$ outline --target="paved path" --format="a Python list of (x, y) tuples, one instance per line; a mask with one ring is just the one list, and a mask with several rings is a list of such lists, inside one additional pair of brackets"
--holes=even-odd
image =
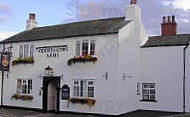
[[(0, 117), (110, 117), (108, 116), (100, 116), (79, 114), (59, 114), (49, 113), (45, 113), (34, 111), (23, 110), (17, 109), (0, 109)], [(186, 114), (172, 113), (161, 112), (153, 111), (135, 111), (137, 112), (132, 112), (124, 115), (118, 116), (121, 117), (190, 117), (190, 114)]]

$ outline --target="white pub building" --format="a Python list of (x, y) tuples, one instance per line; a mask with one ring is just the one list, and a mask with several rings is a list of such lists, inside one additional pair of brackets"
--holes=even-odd
[(118, 115), (138, 110), (151, 110), (173, 112), (190, 112), (190, 57), (188, 45), (190, 38), (190, 34), (177, 35), (177, 26), (174, 16), (163, 17), (162, 29), (162, 36), (148, 37), (141, 19), (141, 10), (136, 4), (136, 0), (132, 0), (130, 5), (126, 6), (126, 17), (103, 19), (50, 26), (42, 27), (37, 27), (37, 23), (35, 19), (35, 14), (30, 14), (29, 19), (27, 22), (26, 30), (7, 39), (1, 42), (1, 47), (7, 47), (12, 45), (12, 57), (10, 63), (10, 70), (4, 73), (2, 100), (2, 106), (24, 108), (41, 110), (45, 112), (51, 111), (62, 112), (89, 113), (108, 115)]

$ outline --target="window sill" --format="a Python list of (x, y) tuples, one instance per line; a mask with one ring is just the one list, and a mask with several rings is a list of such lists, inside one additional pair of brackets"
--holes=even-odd
[(143, 102), (159, 102), (156, 100), (146, 100), (145, 101), (144, 99), (139, 101)]

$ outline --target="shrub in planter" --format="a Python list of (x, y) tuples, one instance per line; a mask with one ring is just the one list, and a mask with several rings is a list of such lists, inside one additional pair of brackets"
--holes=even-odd
[(14, 94), (15, 95), (11, 96), (11, 99), (15, 99), (18, 100), (19, 99), (24, 101), (29, 100), (33, 101), (31, 100), (33, 100), (33, 96), (26, 95)]
[(97, 60), (97, 57), (93, 57), (92, 55), (88, 55), (84, 56), (79, 56), (72, 58), (68, 60), (68, 65), (72, 65), (74, 63), (75, 64), (77, 62), (84, 62), (82, 63), (89, 62), (94, 62), (94, 64)]
[(34, 59), (31, 57), (27, 58), (23, 58), (25, 59), (19, 58), (17, 60), (13, 60), (12, 63), (13, 66), (19, 64), (33, 64), (34, 63)]
[(95, 106), (94, 105), (96, 101), (95, 99), (83, 98), (70, 98), (68, 102), (70, 102), (74, 104), (77, 103), (79, 103), (83, 105), (83, 104), (87, 104), (89, 107)]

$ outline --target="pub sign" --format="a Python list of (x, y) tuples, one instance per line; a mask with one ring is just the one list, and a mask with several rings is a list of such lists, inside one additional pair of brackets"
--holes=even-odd
[(10, 55), (8, 54), (1, 54), (1, 59), (0, 70), (3, 71), (9, 71), (10, 61)]
[(70, 89), (68, 85), (63, 85), (62, 90), (62, 100), (68, 100), (70, 97)]

